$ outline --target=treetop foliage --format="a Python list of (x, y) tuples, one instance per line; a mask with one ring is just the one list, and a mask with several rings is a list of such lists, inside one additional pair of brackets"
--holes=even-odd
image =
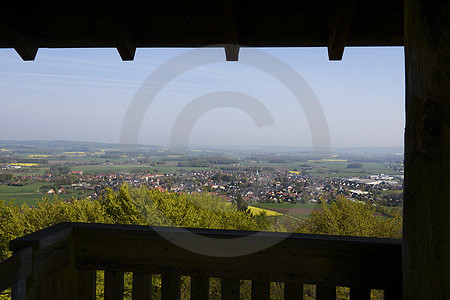
[(401, 238), (402, 230), (402, 215), (398, 212), (392, 212), (390, 217), (381, 217), (374, 206), (370, 204), (356, 201), (354, 202), (343, 197), (339, 197), (329, 206), (322, 204), (321, 210), (313, 211), (311, 218), (304, 222), (298, 231), (306, 233), (335, 235), (358, 236), (390, 238)]

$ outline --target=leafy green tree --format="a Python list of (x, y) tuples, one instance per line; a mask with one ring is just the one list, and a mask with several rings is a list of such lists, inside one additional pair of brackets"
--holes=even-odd
[(71, 168), (68, 166), (55, 165), (55, 166), (50, 167), (49, 172), (55, 174), (59, 174), (63, 175), (68, 174), (71, 172)]
[(241, 195), (239, 194), (236, 198), (236, 205), (238, 210), (241, 211), (247, 211), (248, 207), (248, 206), (243, 200)]
[(342, 196), (339, 197), (329, 206), (322, 204), (322, 210), (313, 211), (311, 217), (305, 221), (299, 229), (300, 232), (320, 234), (358, 236), (392, 238), (401, 238), (402, 220), (400, 213), (393, 213), (392, 217), (388, 218), (382, 218), (379, 214), (374, 206), (370, 204), (351, 201)]
[(358, 162), (353, 162), (355, 163), (351, 163), (347, 165), (347, 168), (362, 168), (363, 166), (363, 164)]
[(14, 177), (13, 174), (7, 173), (4, 173), (0, 174), (0, 182), (7, 182), (13, 180)]

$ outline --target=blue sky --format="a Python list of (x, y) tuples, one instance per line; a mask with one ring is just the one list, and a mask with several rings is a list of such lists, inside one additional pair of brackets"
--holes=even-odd
[[(118, 143), (124, 116), (135, 94), (146, 78), (157, 68), (189, 49), (138, 49), (134, 62), (122, 62), (115, 49), (40, 49), (34, 62), (23, 62), (12, 49), (0, 49), (0, 103), (1, 107), (0, 130), (0, 139), (69, 140), (92, 141)], [(388, 48), (346, 48), (342, 62), (328, 62), (326, 48), (265, 48), (261, 50), (283, 61), (300, 74), (314, 92), (323, 109), (329, 128), (332, 147), (401, 147), (403, 143), (404, 119), (404, 80), (403, 47)], [(146, 112), (138, 135), (140, 143), (156, 145), (168, 145), (172, 127), (178, 115), (187, 104), (204, 94), (221, 91), (232, 91), (250, 95), (262, 103), (273, 117), (273, 125), (258, 128), (248, 115), (236, 108), (218, 108), (210, 111), (197, 120), (190, 137), (190, 145), (270, 145), (311, 147), (311, 132), (304, 112), (287, 87), (268, 74), (239, 62), (227, 62), (223, 61), (198, 67), (174, 78), (158, 93)], [(240, 56), (243, 60), (252, 54), (251, 49), (241, 49)], [(223, 49), (213, 48), (206, 50), (215, 55), (223, 55)]]

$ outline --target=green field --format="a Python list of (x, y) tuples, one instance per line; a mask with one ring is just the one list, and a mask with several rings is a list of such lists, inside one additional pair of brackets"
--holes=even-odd
[(89, 165), (85, 166), (80, 166), (72, 167), (72, 170), (77, 171), (82, 171), (86, 173), (90, 173), (93, 174), (97, 173), (120, 172), (131, 172), (137, 170), (143, 172), (147, 171), (151, 172), (156, 169), (158, 173), (176, 173), (180, 170), (185, 171), (191, 171), (212, 170), (212, 168), (196, 167), (187, 167), (171, 166), (161, 165), (157, 166), (139, 165)]
[(303, 204), (303, 203), (294, 204), (292, 203), (283, 202), (281, 203), (251, 203), (252, 206), (261, 208), (271, 210), (287, 215), (298, 217), (307, 217), (311, 214), (311, 210), (320, 209), (320, 204), (310, 203)]
[[(54, 195), (50, 195), (39, 193), (39, 189), (44, 185), (48, 185), (48, 183), (35, 183), (30, 185), (20, 186), (8, 186), (0, 185), (0, 200), (4, 200), (8, 202), (12, 201), (12, 202), (16, 204), (20, 204), (25, 203), (29, 205), (34, 205), (45, 197), (49, 199), (53, 199)], [(57, 196), (60, 199), (67, 199), (77, 195), (71, 194), (62, 194)]]
[(379, 174), (385, 174), (398, 175), (403, 173), (395, 172), (393, 169), (386, 167), (384, 163), (367, 162), (363, 162), (363, 168), (347, 168), (349, 161), (309, 161), (307, 162), (272, 163), (266, 162), (243, 162), (241, 166), (248, 167), (255, 167), (259, 168), (270, 167), (280, 170), (294, 171), (300, 171), (302, 174), (326, 177), (351, 177), (372, 175)]
[(305, 203), (307, 204), (300, 203), (296, 204), (287, 202), (282, 202), (280, 203), (253, 203), (250, 205), (254, 206), (267, 209), (282, 208), (288, 208), (286, 209), (295, 208), (301, 208), (316, 209), (320, 208), (320, 204), (312, 203)]

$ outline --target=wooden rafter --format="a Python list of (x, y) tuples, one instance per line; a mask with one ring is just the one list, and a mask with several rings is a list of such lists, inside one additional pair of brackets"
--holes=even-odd
[(240, 48), (238, 44), (227, 44), (224, 46), (226, 58), (226, 61), (238, 61), (239, 52)]
[(233, 0), (225, 0), (223, 7), (223, 25), (225, 45), (224, 46), (225, 51), (226, 61), (238, 61), (239, 51), (239, 39), (237, 29), (236, 20), (234, 14), (233, 4)]
[(25, 61), (31, 61), (35, 59), (38, 49), (31, 35), (20, 30), (14, 26), (4, 18), (0, 17), (0, 26), (13, 42), (15, 50), (21, 58)]
[(329, 60), (342, 60), (344, 49), (347, 43), (351, 22), (353, 18), (354, 11), (356, 3), (356, 0), (337, 0), (336, 5), (335, 14), (330, 33), (328, 44), (328, 52)]
[(123, 61), (130, 61), (134, 60), (136, 50), (136, 46), (132, 36), (126, 28), (126, 27), (120, 19), (116, 17), (109, 6), (105, 0), (96, 0), (95, 2), (101, 15), (100, 21), (105, 29), (110, 34), (116, 45), (116, 48)]

